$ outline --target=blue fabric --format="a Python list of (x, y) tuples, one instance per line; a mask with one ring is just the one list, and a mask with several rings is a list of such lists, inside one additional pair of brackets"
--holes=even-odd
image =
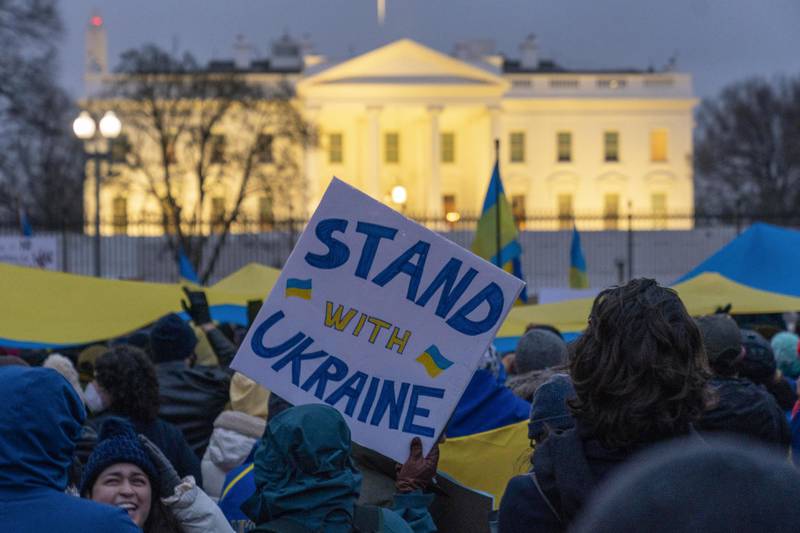
[(184, 251), (182, 246), (179, 251), (179, 275), (183, 280), (200, 285), (199, 277), (193, 266)]
[(245, 475), (240, 477), (241, 473), (253, 466), (251, 460), (232, 470), (226, 475), (223, 490), (224, 496), (219, 500), (218, 505), (226, 518), (230, 523), (234, 531), (249, 531), (256, 526), (242, 511), (240, 507), (244, 502), (254, 494), (256, 489), (254, 472), (250, 469)]
[(704, 272), (716, 272), (731, 280), (757, 289), (795, 296), (800, 296), (800, 278), (797, 274), (797, 261), (800, 248), (800, 231), (785, 229), (762, 223), (756, 223), (738, 237), (705, 260), (674, 283), (678, 283), (691, 279)]
[(446, 433), (448, 437), (458, 437), (487, 431), (529, 419), (530, 403), (514, 395), (512, 391), (498, 382), (494, 375), (486, 370), (479, 369), (474, 374), (455, 410), (447, 427)]
[(575, 269), (580, 272), (585, 273), (587, 272), (585, 259), (582, 250), (580, 236), (576, 226), (573, 225), (573, 231), (570, 252), (570, 267)]
[(72, 462), (75, 444), (86, 416), (82, 402), (73, 388), (61, 375), (51, 369), (10, 366), (0, 368), (0, 395), (3, 399), (3, 407), (0, 411), (0, 530), (18, 533), (38, 533), (49, 531), (62, 533), (97, 532), (140, 532), (123, 510), (81, 499), (64, 493), (67, 483), (67, 471)]

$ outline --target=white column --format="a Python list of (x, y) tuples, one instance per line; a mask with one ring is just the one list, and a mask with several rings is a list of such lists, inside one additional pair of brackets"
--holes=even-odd
[[(306, 181), (306, 188), (304, 198), (303, 196), (306, 212), (306, 216), (310, 217), (316, 208), (321, 198), (320, 184), (321, 178), (319, 174), (318, 164), (319, 146), (310, 146), (305, 149), (305, 161), (304, 161)], [(313, 127), (318, 127), (318, 122), (320, 107), (310, 107), (306, 109), (306, 119)]]
[(368, 123), (367, 130), (367, 171), (365, 183), (365, 192), (378, 201), (382, 201), (383, 195), (380, 189), (380, 118), (381, 106), (367, 106)]
[(442, 110), (442, 106), (428, 106), (428, 112), (430, 127), (430, 164), (426, 190), (427, 194), (425, 210), (426, 216), (433, 218), (440, 218), (442, 215), (441, 172), (440, 174), (441, 158), (441, 139), (439, 123), (439, 117)]

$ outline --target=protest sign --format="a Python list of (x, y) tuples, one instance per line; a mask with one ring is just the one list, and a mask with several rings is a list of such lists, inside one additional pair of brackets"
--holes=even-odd
[(408, 457), (410, 439), (419, 435), (426, 451), (436, 442), (474, 372), (481, 357), (523, 287), (522, 281), (342, 182), (334, 179), (285, 265), (278, 280), (248, 332), (231, 366), (293, 404), (326, 403), (341, 411), (351, 430), (354, 441), (401, 462)]
[(0, 236), (0, 262), (4, 262), (24, 266), (54, 270), (58, 268), (57, 242), (55, 237), (45, 236), (36, 236), (32, 237), (22, 236)]

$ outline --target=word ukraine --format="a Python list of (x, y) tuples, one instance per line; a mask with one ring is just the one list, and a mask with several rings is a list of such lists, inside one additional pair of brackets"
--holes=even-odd
[[(388, 428), (427, 437), (434, 437), (434, 428), (417, 423), (417, 418), (428, 418), (430, 410), (420, 405), (420, 400), (425, 397), (441, 399), (446, 395), (443, 389), (402, 382), (396, 384), (394, 380), (371, 377), (361, 371), (352, 371), (344, 360), (321, 349), (312, 350), (315, 340), (302, 331), (281, 339), (267, 339), (267, 334), (286, 316), (282, 311), (276, 311), (257, 327), (251, 338), (250, 347), (257, 357), (274, 361), (271, 367), (274, 372), (289, 371), (291, 383), (360, 422), (378, 427), (388, 416)], [(304, 364), (310, 361), (307, 366), (317, 366), (305, 379), (301, 379)], [(338, 406), (339, 402), (345, 402), (343, 410)]]
[[(393, 240), (398, 230), (390, 227), (373, 223), (358, 221), (354, 231), (365, 236), (353, 274), (356, 278), (367, 279), (379, 287), (383, 287), (400, 275), (408, 276), (406, 299), (421, 307), (427, 306), (438, 292), (439, 295), (434, 314), (445, 321), (450, 328), (465, 335), (476, 336), (491, 330), (498, 322), (504, 309), (504, 297), (501, 288), (494, 282), (489, 282), (476, 294), (453, 311), (456, 305), (475, 279), (478, 271), (471, 267), (459, 277), (463, 261), (452, 256), (439, 270), (434, 278), (420, 293), (420, 288), (431, 243), (420, 239), (373, 276), (373, 264), (379, 248), (384, 240)], [(351, 249), (346, 243), (336, 238), (335, 233), (345, 233), (349, 225), (349, 220), (334, 218), (320, 220), (314, 229), (316, 237), (328, 250), (323, 254), (307, 252), (305, 262), (312, 267), (322, 270), (338, 269), (347, 263), (351, 255)], [(485, 316), (476, 320), (469, 316), (485, 303), (488, 308)]]

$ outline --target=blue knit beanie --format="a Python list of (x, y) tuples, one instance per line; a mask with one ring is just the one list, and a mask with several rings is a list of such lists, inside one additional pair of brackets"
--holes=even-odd
[(93, 451), (89, 457), (82, 473), (80, 485), (80, 494), (85, 496), (91, 489), (99, 475), (107, 468), (115, 464), (124, 463), (134, 464), (143, 470), (150, 480), (151, 486), (157, 487), (158, 481), (157, 471), (147, 452), (139, 440), (135, 430), (129, 422), (121, 418), (113, 417), (103, 422), (98, 440)]
[(170, 313), (157, 321), (150, 333), (150, 346), (153, 359), (155, 363), (184, 360), (192, 354), (198, 341), (193, 329), (176, 314)]
[(531, 407), (528, 435), (530, 439), (539, 439), (545, 432), (545, 426), (551, 429), (564, 430), (573, 428), (575, 423), (567, 404), (567, 400), (577, 397), (573, 385), (569, 377), (564, 374), (555, 374), (539, 387), (534, 394)]

